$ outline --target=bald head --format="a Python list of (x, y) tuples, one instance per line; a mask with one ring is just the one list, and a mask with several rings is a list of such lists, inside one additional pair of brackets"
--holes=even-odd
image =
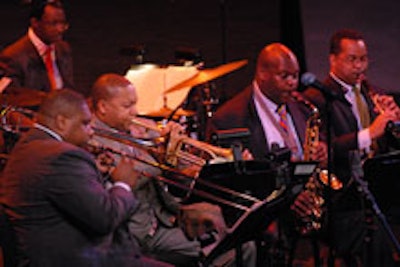
[(285, 62), (290, 62), (294, 63), (298, 65), (297, 59), (293, 52), (289, 48), (284, 45), (280, 43), (274, 43), (264, 47), (260, 53), (257, 60), (257, 73), (263, 69), (274, 68), (278, 67), (281, 64)]
[(280, 43), (273, 43), (263, 48), (258, 57), (256, 69), (255, 79), (262, 93), (276, 103), (280, 104), (287, 101), (290, 92), (296, 89), (298, 85), (299, 66), (297, 58), (289, 48)]

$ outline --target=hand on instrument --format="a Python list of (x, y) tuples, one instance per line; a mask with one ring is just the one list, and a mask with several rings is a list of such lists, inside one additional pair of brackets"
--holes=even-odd
[(156, 138), (160, 136), (160, 130), (156, 130), (159, 128), (158, 127), (157, 123), (153, 120), (140, 117), (135, 117), (135, 121), (139, 122), (144, 125), (146, 125), (146, 127), (136, 124), (132, 124), (130, 127), (130, 132), (133, 137), (141, 139), (151, 139)]
[(121, 157), (120, 161), (115, 168), (114, 167), (111, 173), (111, 179), (115, 182), (123, 182), (127, 184), (131, 187), (134, 188), (136, 185), (139, 175), (139, 173), (135, 170), (134, 169), (134, 161), (124, 156), (122, 157)]
[(319, 141), (316, 145), (311, 148), (311, 152), (310, 154), (311, 160), (318, 161), (319, 161), (321, 166), (325, 166), (327, 162), (327, 158), (328, 152), (327, 145), (325, 142)]
[(308, 190), (304, 190), (297, 196), (294, 202), (291, 206), (291, 210), (292, 210), (301, 218), (308, 218), (311, 216), (315, 216), (316, 218), (320, 218), (321, 214), (321, 206), (323, 202), (323, 198), (314, 194), (311, 194)]
[(115, 160), (113, 156), (110, 152), (106, 152), (104, 151), (99, 154), (97, 154), (95, 159), (96, 163), (96, 165), (100, 171), (100, 172), (105, 173), (110, 173), (113, 167), (115, 167)]
[(242, 159), (245, 160), (253, 160), (254, 158), (251, 152), (247, 149), (247, 148), (243, 150), (242, 153)]
[(184, 204), (181, 208), (180, 220), (179, 220), (186, 234), (192, 239), (201, 236), (214, 230), (216, 230), (219, 235), (223, 235), (226, 230), (226, 225), (222, 213), (221, 209), (219, 206), (204, 202), (185, 205)]
[(368, 127), (371, 139), (375, 139), (381, 137), (385, 132), (386, 125), (387, 125), (389, 121), (395, 121), (397, 116), (395, 112), (393, 111), (385, 111), (385, 112), (378, 115), (369, 127)]
[(179, 135), (184, 133), (185, 131), (184, 127), (178, 123), (177, 123), (173, 121), (169, 121), (161, 130), (161, 136), (165, 136), (169, 134), (170, 135)]

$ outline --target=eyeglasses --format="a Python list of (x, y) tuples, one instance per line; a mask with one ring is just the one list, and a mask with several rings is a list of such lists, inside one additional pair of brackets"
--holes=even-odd
[(358, 56), (349, 56), (341, 57), (341, 60), (348, 64), (355, 64), (355, 63), (359, 64), (363, 64), (368, 62), (368, 56), (364, 55), (366, 56), (356, 57)]
[(49, 27), (55, 28), (56, 27), (61, 27), (65, 30), (67, 30), (69, 27), (69, 23), (66, 21), (53, 21), (41, 20), (41, 22), (45, 25)]

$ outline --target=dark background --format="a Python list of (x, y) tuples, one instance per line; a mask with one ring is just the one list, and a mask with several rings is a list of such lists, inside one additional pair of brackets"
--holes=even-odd
[[(307, 70), (316, 73), (317, 77), (322, 79), (327, 71), (327, 43), (332, 31), (342, 27), (353, 27), (364, 32), (368, 42), (372, 61), (370, 75), (376, 82), (393, 91), (397, 90), (397, 84), (400, 61), (397, 51), (400, 39), (399, 35), (400, 19), (396, 13), (400, 10), (400, 1), (386, 1), (384, 6), (381, 1), (333, 1), (303, 0), (300, 5), (299, 0), (201, 0), (148, 0), (144, 1), (124, 0), (84, 0), (65, 0), (68, 18), (71, 26), (65, 37), (73, 47), (76, 85), (79, 89), (86, 93), (97, 76), (106, 72), (115, 72), (123, 74), (136, 61), (133, 56), (121, 55), (120, 49), (127, 46), (145, 45), (144, 61), (162, 65), (175, 63), (174, 51), (179, 47), (192, 47), (200, 50), (205, 63), (205, 68), (209, 68), (240, 59), (249, 59), (249, 64), (241, 69), (216, 80), (216, 91), (222, 100), (229, 98), (245, 87), (252, 79), (256, 56), (263, 46), (272, 42), (282, 41), (295, 51), (300, 60), (303, 71)], [(21, 0), (2, 0), (0, 4), (0, 48), (9, 44), (26, 33), (28, 22), (28, 8), (21, 4)]]

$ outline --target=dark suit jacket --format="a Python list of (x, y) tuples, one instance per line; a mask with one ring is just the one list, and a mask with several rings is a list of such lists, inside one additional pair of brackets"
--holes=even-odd
[[(6, 76), (12, 78), (12, 83), (9, 87), (23, 87), (48, 92), (50, 91), (50, 83), (47, 74), (46, 68), (42, 59), (27, 34), (14, 43), (4, 49), (0, 54), (0, 66), (4, 66)], [(57, 65), (64, 83), (64, 88), (74, 88), (72, 56), (69, 44), (63, 41), (55, 43), (55, 48), (57, 61)]]
[[(210, 120), (207, 129), (208, 136), (217, 130), (224, 130), (236, 128), (248, 128), (250, 131), (250, 136), (247, 149), (248, 148), (253, 155), (255, 159), (265, 159), (270, 151), (267, 148), (267, 142), (265, 134), (253, 100), (253, 87), (251, 85), (220, 107)], [(298, 135), (300, 139), (300, 143), (303, 144), (305, 135), (307, 115), (308, 111), (306, 107), (296, 102), (287, 102), (288, 111), (291, 115)]]
[[(130, 264), (136, 261), (131, 248), (125, 248), (132, 254), (125, 254), (119, 251), (112, 241), (112, 232), (126, 221), (134, 210), (136, 203), (132, 193), (120, 187), (114, 187), (109, 190), (104, 189), (101, 179), (91, 155), (85, 151), (68, 143), (55, 140), (46, 133), (37, 129), (32, 129), (15, 147), (5, 168), (0, 187), (0, 200), (10, 221), (17, 238), (18, 266), (38, 266), (42, 267), (67, 266), (83, 267), (92, 266), (115, 266), (115, 262), (124, 257), (132, 256), (128, 266), (142, 266)], [(111, 254), (120, 256), (109, 256)]]
[[(351, 104), (345, 98), (345, 92), (341, 85), (339, 84), (330, 77), (328, 77), (324, 82), (325, 86), (337, 94), (343, 101), (335, 100), (331, 101), (332, 110), (331, 111), (331, 124), (333, 144), (333, 158), (334, 172), (343, 180), (347, 181), (351, 175), (350, 156), (349, 151), (353, 151), (358, 149), (358, 128), (356, 119), (352, 111)], [(327, 113), (326, 115), (325, 99), (321, 93), (321, 92), (315, 89), (309, 88), (304, 93), (304, 95), (317, 105), (321, 112), (323, 117), (322, 121), (326, 124)], [(361, 90), (369, 108), (371, 120), (372, 122), (377, 115), (374, 111), (372, 100), (369, 96), (369, 92), (375, 90), (368, 84), (363, 82)]]
[[(333, 171), (344, 184), (346, 186), (342, 196), (340, 193), (334, 207), (340, 210), (355, 210), (361, 208), (361, 198), (350, 178), (352, 177), (352, 169), (358, 169), (362, 170), (362, 164), (358, 147), (358, 128), (356, 119), (352, 111), (351, 104), (345, 98), (345, 92), (341, 85), (328, 76), (324, 82), (325, 86), (337, 94), (343, 101), (335, 100), (331, 100), (331, 124), (333, 160), (332, 163)], [(308, 99), (318, 106), (322, 115), (323, 128), (326, 128), (327, 114), (326, 115), (325, 99), (321, 92), (313, 88), (309, 88), (303, 93)], [(372, 100), (369, 96), (369, 92), (377, 92), (381, 93), (379, 89), (375, 89), (366, 82), (362, 82), (361, 91), (368, 105), (370, 113), (371, 121), (373, 121), (377, 115), (374, 111)], [(385, 151), (387, 147), (385, 138), (381, 138), (378, 142), (379, 148), (378, 153)]]

